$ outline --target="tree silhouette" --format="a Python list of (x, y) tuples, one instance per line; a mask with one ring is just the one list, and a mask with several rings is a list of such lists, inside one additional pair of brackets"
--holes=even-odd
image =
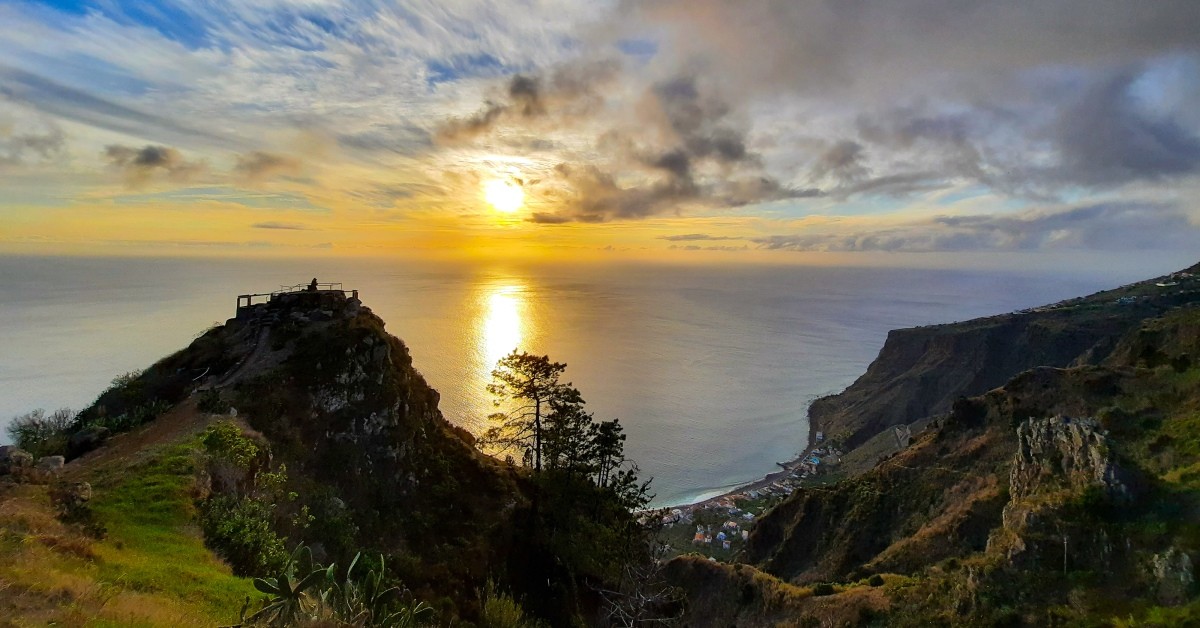
[(559, 378), (567, 366), (563, 363), (552, 362), (548, 356), (537, 356), (516, 350), (499, 360), (492, 374), (492, 381), (486, 388), (494, 397), (494, 406), (501, 409), (488, 417), (496, 424), (485, 433), (483, 442), (505, 449), (519, 449), (532, 460), (535, 471), (542, 471), (544, 421), (552, 409), (583, 405), (581, 395), (570, 383), (561, 384)]

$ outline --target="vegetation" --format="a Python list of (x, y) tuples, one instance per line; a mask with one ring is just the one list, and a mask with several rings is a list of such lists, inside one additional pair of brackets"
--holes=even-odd
[[(206, 627), (229, 624), (248, 595), (256, 595), (250, 580), (237, 577), (205, 547), (196, 528), (192, 494), (196, 470), (193, 442), (140, 450), (133, 459), (90, 473), (91, 496), (82, 522), (69, 517), (65, 482), (57, 485), (22, 484), (0, 488), (0, 610), (1, 624), (10, 621), (23, 625)], [(90, 529), (89, 516), (106, 531), (102, 537)]]
[(299, 545), (274, 576), (254, 579), (254, 587), (268, 596), (259, 609), (247, 617), (243, 609), (242, 626), (289, 626), (312, 625), (364, 628), (411, 628), (427, 625), (433, 614), (433, 608), (422, 602), (414, 602), (404, 589), (389, 582), (383, 557), (379, 556), (378, 567), (355, 568), (365, 563), (361, 554), (357, 555), (340, 578), (335, 564), (323, 566), (313, 561), (311, 549)]
[(227, 421), (217, 421), (201, 437), (206, 467), (213, 486), (213, 494), (200, 503), (200, 522), (207, 544), (228, 561), (239, 576), (271, 573), (283, 567), (287, 559), (285, 539), (276, 532), (277, 506), (282, 486), (286, 480), (286, 468), (272, 472), (260, 470), (259, 463), (266, 457), (263, 449), (242, 434), (237, 426)]
[(545, 624), (535, 618), (529, 617), (521, 606), (511, 596), (499, 591), (494, 581), (489, 580), (482, 593), (480, 624), (482, 628), (545, 628)]
[(489, 418), (498, 425), (488, 430), (484, 438), (485, 443), (498, 446), (503, 450), (516, 449), (522, 452), (524, 463), (538, 471), (542, 471), (543, 440), (544, 434), (543, 417), (553, 407), (565, 407), (581, 403), (579, 392), (569, 384), (560, 384), (559, 379), (567, 364), (551, 362), (547, 356), (537, 356), (515, 351), (501, 359), (492, 373), (493, 381), (486, 388), (494, 396), (496, 406), (507, 405), (509, 409), (492, 414)]
[[(499, 361), (488, 389), (496, 398), (496, 406), (509, 408), (491, 417), (499, 424), (488, 431), (483, 443), (524, 450), (523, 463), (532, 473), (533, 500), (531, 511), (517, 533), (529, 540), (529, 558), (512, 577), (519, 588), (527, 593), (533, 613), (557, 625), (579, 614), (584, 590), (617, 592), (633, 566), (652, 562), (653, 531), (638, 522), (634, 513), (649, 504), (649, 483), (638, 480), (637, 467), (624, 457), (625, 436), (618, 420), (597, 422), (587, 410), (580, 391), (559, 381), (567, 365), (549, 359), (515, 351)], [(611, 609), (620, 596), (613, 595), (606, 603)]]
[(492, 414), (491, 419), (499, 424), (489, 429), (482, 443), (523, 449), (525, 463), (538, 473), (546, 470), (554, 481), (570, 483), (587, 479), (593, 486), (610, 491), (629, 511), (640, 509), (649, 502), (648, 483), (638, 484), (637, 468), (624, 457), (623, 449), (626, 437), (618, 420), (596, 422), (592, 414), (584, 410), (585, 403), (580, 392), (570, 384), (561, 384), (558, 379), (568, 365), (551, 361), (548, 356), (536, 356), (515, 351), (499, 361), (487, 390), (495, 396), (496, 406), (510, 405), (509, 411)]
[(6, 428), (6, 432), (16, 446), (28, 452), (36, 458), (51, 455), (60, 455), (65, 453), (69, 438), (69, 431), (74, 421), (74, 415), (69, 408), (62, 408), (48, 415), (40, 408), (23, 415), (14, 417)]

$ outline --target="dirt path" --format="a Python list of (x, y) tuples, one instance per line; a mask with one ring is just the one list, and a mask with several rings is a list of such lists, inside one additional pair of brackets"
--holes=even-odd
[(271, 361), (269, 357), (270, 349), (268, 339), (271, 328), (264, 326), (257, 336), (253, 349), (249, 352), (244, 360), (227, 375), (212, 385), (213, 388), (222, 388), (235, 381), (245, 373), (254, 369), (260, 369), (267, 362)]

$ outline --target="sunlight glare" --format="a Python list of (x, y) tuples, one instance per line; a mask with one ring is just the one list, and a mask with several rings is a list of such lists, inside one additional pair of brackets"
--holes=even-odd
[(496, 210), (505, 213), (512, 213), (516, 211), (522, 206), (524, 199), (524, 191), (520, 185), (512, 180), (493, 179), (483, 183), (483, 190), (486, 201)]
[(500, 359), (518, 347), (522, 339), (522, 320), (519, 312), (520, 300), (520, 288), (516, 286), (503, 286), (495, 288), (488, 296), (483, 338), (484, 344), (485, 367), (488, 375)]

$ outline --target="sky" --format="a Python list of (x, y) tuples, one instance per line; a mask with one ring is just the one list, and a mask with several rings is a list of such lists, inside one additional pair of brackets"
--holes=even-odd
[(153, 3), (0, 0), (0, 253), (404, 254), (429, 257), (620, 257), (809, 260), (859, 255), (934, 256), (951, 263), (987, 253), (1042, 253), (1091, 259), (1200, 254), (1200, 2), (1193, 0), (433, 0), (171, 0)]

